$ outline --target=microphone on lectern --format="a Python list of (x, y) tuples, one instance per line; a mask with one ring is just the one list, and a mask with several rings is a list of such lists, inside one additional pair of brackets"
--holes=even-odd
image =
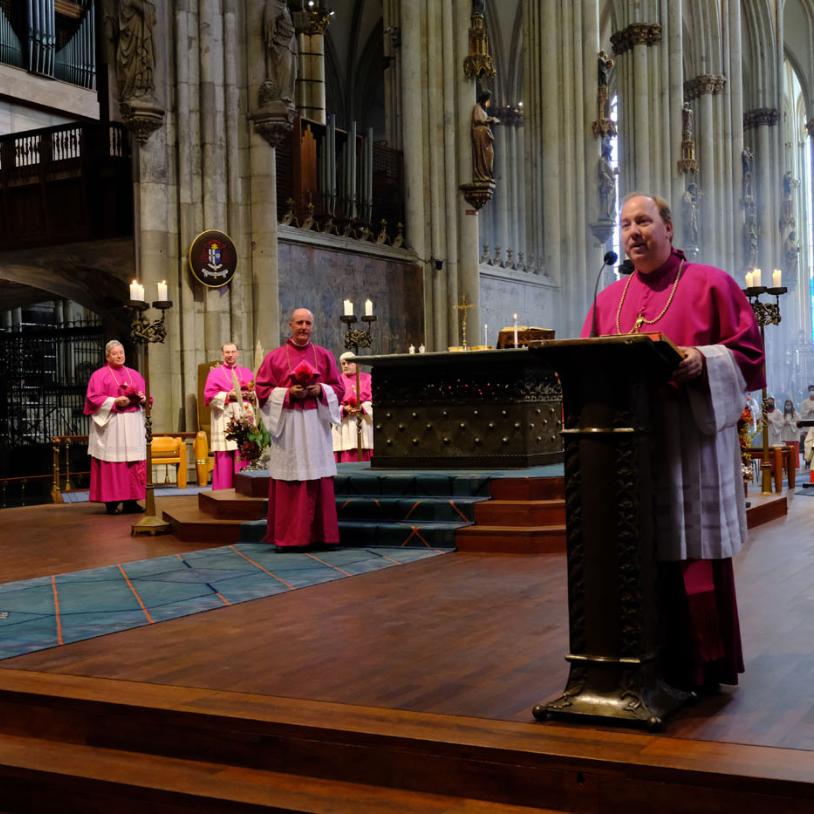
[(618, 259), (617, 253), (613, 251), (607, 251), (603, 258), (603, 262), (596, 279), (593, 297), (592, 326), (590, 336), (594, 337), (598, 336), (598, 320), (597, 307), (598, 285), (605, 267), (614, 265)]
[(633, 262), (628, 258), (623, 261), (618, 268), (619, 274), (624, 275), (628, 275), (632, 274), (635, 269)]

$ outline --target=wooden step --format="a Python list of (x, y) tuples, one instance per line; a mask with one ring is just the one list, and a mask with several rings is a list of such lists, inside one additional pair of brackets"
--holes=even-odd
[(240, 494), (233, 489), (201, 492), (198, 496), (198, 507), (204, 513), (220, 519), (247, 520), (258, 520), (266, 517), (268, 502), (267, 497), (252, 497)]
[(502, 525), (474, 525), (459, 529), (456, 534), (456, 546), (459, 551), (489, 553), (535, 554), (564, 553), (566, 549), (566, 529), (564, 524), (558, 525), (531, 526), (525, 527)]
[(174, 535), (180, 540), (187, 542), (212, 543), (222, 545), (226, 545), (240, 541), (240, 529), (243, 521), (236, 519), (224, 519), (216, 517), (201, 511), (196, 505), (192, 504), (188, 507), (175, 507), (162, 512), (163, 519), (170, 523)]
[(558, 499), (564, 498), (564, 477), (549, 477), (545, 478), (495, 478), (490, 483), (490, 493), (494, 499), (505, 500), (535, 500)]
[(530, 526), (561, 525), (565, 523), (565, 501), (560, 499), (544, 500), (501, 500), (494, 499), (475, 504), (475, 523), (479, 525)]
[(245, 812), (357, 812), (416, 814), (424, 812), (469, 812), (473, 814), (526, 813), (554, 814), (554, 810), (522, 806), (289, 774), (277, 771), (241, 767), (197, 760), (191, 760), (0, 734), (0, 785), (3, 809), (48, 812), (110, 811), (119, 814), (140, 814), (149, 809), (166, 812), (218, 812), (234, 814)]
[[(278, 811), (380, 811), (399, 812), (426, 811), (514, 812), (547, 810), (636, 814), (730, 811), (801, 814), (814, 810), (810, 751), (672, 738), (666, 735), (566, 725), (510, 722), (223, 691), (8, 669), (0, 673), (0, 809), (18, 811), (112, 811), (123, 814), (153, 806), (156, 811), (265, 811), (278, 804)], [(26, 792), (36, 783), (70, 795), (72, 782), (81, 787), (86, 778), (99, 793), (109, 792), (125, 800), (139, 794), (144, 808), (17, 805), (7, 794), (22, 783)], [(172, 808), (170, 802), (193, 802), (206, 796), (213, 808)], [(294, 789), (305, 795), (292, 807)], [(335, 808), (319, 808), (329, 799)]]

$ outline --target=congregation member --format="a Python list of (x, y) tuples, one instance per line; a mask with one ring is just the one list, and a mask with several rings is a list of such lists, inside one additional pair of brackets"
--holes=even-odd
[[(372, 378), (370, 373), (359, 371), (359, 393), (356, 392), (357, 382), (356, 376), (357, 366), (355, 362), (350, 361), (354, 354), (346, 351), (339, 357), (344, 388), (344, 394), (340, 406), (341, 424), (333, 426), (333, 448), (337, 462), (370, 461), (373, 450), (373, 439)], [(359, 456), (357, 418), (360, 414), (362, 418), (361, 458)]]
[(292, 551), (339, 544), (339, 533), (333, 479), (337, 471), (332, 444), (331, 425), (340, 423), (339, 406), (344, 394), (344, 386), (333, 355), (326, 349), (311, 342), (314, 319), (312, 312), (304, 308), (296, 308), (290, 315), (289, 324), (290, 335), (285, 344), (267, 354), (257, 373), (256, 393), (270, 437), (268, 522), (265, 541), (275, 546), (278, 551)]
[[(800, 420), (814, 420), (814, 385), (809, 385), (808, 390), (809, 396), (801, 403), (799, 412)], [(814, 426), (807, 428), (803, 443), (804, 455), (804, 459), (807, 466), (809, 466), (812, 458), (812, 452), (814, 449)]]
[(146, 498), (146, 446), (144, 416), (146, 385), (139, 371), (125, 366), (125, 349), (119, 341), (112, 340), (105, 345), (106, 364), (91, 375), (88, 385), (83, 413), (91, 417), (88, 439), (88, 453), (91, 459), (90, 480), (90, 501), (105, 503), (107, 514), (116, 514), (120, 506), (123, 513), (137, 513), (145, 511), (138, 501)]
[(777, 409), (774, 397), (770, 396), (766, 400), (766, 408), (765, 413), (768, 429), (768, 440), (769, 446), (778, 446), (783, 444), (782, 436), (783, 424), (783, 414)]
[(210, 407), (211, 418), (210, 447), (214, 453), (214, 465), (212, 479), (212, 490), (233, 489), (235, 474), (246, 466), (239, 453), (237, 442), (226, 438), (227, 429), (230, 421), (254, 412), (252, 401), (254, 397), (253, 389), (254, 379), (252, 371), (238, 365), (239, 349), (235, 343), (226, 343), (221, 347), (222, 363), (211, 370), (207, 377), (204, 392), (205, 404)]
[(786, 399), (784, 403), (783, 416), (783, 420), (781, 432), (781, 442), (792, 447), (792, 453), (795, 457), (795, 461), (799, 461), (799, 431), (798, 422), (800, 418), (799, 413), (797, 412), (791, 399)]
[[(635, 193), (625, 199), (621, 214), (621, 239), (624, 250), (634, 265), (634, 272), (600, 292), (595, 305), (600, 334), (609, 335), (658, 331), (676, 343), (683, 358), (668, 385), (662, 388), (659, 400), (660, 449), (654, 470), (657, 552), (659, 560), (662, 625), (662, 668), (667, 682), (685, 689), (716, 687), (718, 683), (736, 684), (743, 662), (732, 560), (747, 537), (740, 453), (736, 426), (743, 409), (744, 393), (764, 386), (764, 350), (752, 309), (736, 281), (723, 270), (691, 261), (672, 245), (673, 229), (669, 204), (659, 196)], [(586, 319), (582, 335), (590, 335), (593, 312)]]

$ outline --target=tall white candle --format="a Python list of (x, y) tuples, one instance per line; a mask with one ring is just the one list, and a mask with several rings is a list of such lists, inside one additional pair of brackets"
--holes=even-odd
[(762, 270), (757, 267), (753, 269), (752, 278), (752, 285), (755, 287), (760, 287), (762, 284), (761, 280), (762, 276)]
[(484, 328), (483, 343), (488, 346), (488, 324), (484, 324)]
[(415, 354), (415, 346), (411, 344), (408, 348), (408, 353), (411, 354)]
[(343, 300), (344, 312), (344, 316), (353, 316), (354, 311), (353, 310), (353, 302), (348, 299)]
[(516, 349), (518, 346), (518, 317), (517, 313), (513, 313), (513, 345)]
[(137, 281), (133, 280), (129, 286), (130, 292), (130, 301), (137, 301), (139, 298), (139, 286)]
[(746, 272), (745, 275), (745, 284), (746, 288), (748, 288), (752, 287), (752, 273), (750, 272)]
[(364, 316), (373, 316), (373, 305), (372, 300), (366, 298), (364, 305)]
[(778, 288), (782, 286), (782, 271), (779, 269), (774, 269), (772, 275), (772, 283), (773, 287)]
[(158, 301), (168, 301), (168, 287), (166, 281), (162, 281), (157, 284), (158, 294)]

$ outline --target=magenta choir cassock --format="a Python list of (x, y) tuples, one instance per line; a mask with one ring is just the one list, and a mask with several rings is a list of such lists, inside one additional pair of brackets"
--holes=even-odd
[[(146, 445), (143, 409), (135, 395), (146, 391), (145, 382), (140, 373), (126, 366), (116, 367), (107, 364), (94, 372), (89, 380), (83, 412), (91, 417), (88, 445), (88, 453), (91, 459), (90, 501), (112, 503), (145, 499), (146, 492)], [(113, 400), (124, 395), (132, 399), (127, 407), (117, 407)]]
[[(665, 384), (659, 399), (659, 440), (654, 452), (657, 546), (661, 577), (660, 590), (666, 647), (664, 655), (665, 677), (676, 685), (694, 687), (718, 683), (736, 684), (743, 662), (732, 562), (746, 538), (745, 506), (737, 422), (746, 401), (746, 392), (764, 387), (764, 349), (752, 308), (736, 281), (728, 273), (715, 267), (687, 262), (682, 252), (674, 249), (664, 266), (646, 275), (636, 272), (604, 289), (596, 300), (599, 335), (659, 332), (679, 346), (696, 346), (705, 358), (705, 376), (686, 385)], [(585, 320), (581, 335), (590, 336), (593, 319), (593, 308)]]
[[(257, 373), (256, 391), (263, 418), (270, 435), (268, 524), (265, 540), (280, 547), (339, 544), (339, 532), (333, 485), (336, 468), (332, 445), (331, 426), (340, 422), (339, 405), (345, 390), (334, 357), (327, 349), (309, 342), (300, 346), (290, 340), (267, 355)], [(320, 386), (320, 395), (299, 400), (290, 398), (288, 388), (296, 382), (295, 375), (304, 367), (314, 370), (314, 382)]]
[(361, 407), (362, 423), (362, 458), (359, 457), (356, 414), (350, 411), (357, 406), (356, 374), (341, 374), (344, 390), (344, 394), (340, 406), (341, 423), (333, 426), (333, 448), (337, 462), (370, 461), (373, 451), (373, 435), (372, 378), (370, 373), (359, 372), (359, 393), (358, 402)]
[(210, 448), (214, 454), (214, 464), (212, 480), (212, 490), (228, 489), (234, 486), (234, 475), (247, 465), (240, 457), (236, 442), (226, 438), (227, 427), (233, 418), (239, 418), (242, 412), (253, 412), (253, 406), (247, 402), (239, 403), (235, 398), (235, 388), (245, 392), (254, 378), (252, 371), (246, 367), (221, 364), (209, 371), (204, 390), (204, 400), (206, 405), (210, 407), (211, 418), (210, 435)]

